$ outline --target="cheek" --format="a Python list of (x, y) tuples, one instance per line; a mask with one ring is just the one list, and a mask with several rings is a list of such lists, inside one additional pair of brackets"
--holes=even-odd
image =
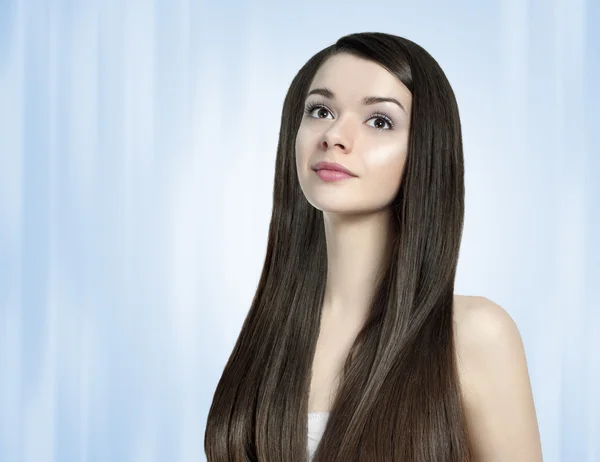
[(295, 158), (296, 168), (298, 173), (299, 179), (302, 183), (303, 178), (306, 174), (307, 165), (309, 161), (309, 150), (307, 149), (307, 145), (306, 138), (300, 130), (299, 130), (295, 140)]
[(369, 183), (375, 187), (379, 188), (384, 195), (388, 196), (396, 194), (400, 185), (406, 163), (406, 149), (398, 148), (390, 151), (383, 150), (376, 152), (369, 158), (368, 168), (369, 174), (368, 173)]
[(402, 170), (406, 162), (407, 152), (406, 146), (394, 144), (389, 146), (382, 146), (370, 152), (368, 159), (368, 168), (374, 172), (378, 176), (386, 178), (398, 176)]
[(315, 150), (310, 148), (314, 142), (310, 136), (310, 132), (306, 130), (303, 130), (301, 125), (298, 131), (295, 141), (295, 152), (296, 164), (299, 171), (305, 171), (310, 160), (311, 155)]
[(310, 141), (309, 138), (310, 132), (304, 128), (304, 124), (301, 124), (296, 135), (295, 144), (297, 155), (304, 155), (307, 151), (307, 146)]

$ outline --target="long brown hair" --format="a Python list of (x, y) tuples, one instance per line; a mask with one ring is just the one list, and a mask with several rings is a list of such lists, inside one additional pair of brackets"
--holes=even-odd
[(461, 127), (455, 95), (442, 69), (429, 53), (409, 39), (382, 33), (359, 33), (347, 35), (310, 58), (293, 79), (283, 105), (275, 169), (273, 204), (265, 261), (258, 287), (234, 348), (217, 386), (207, 420), (204, 445), (209, 462), (250, 461), (271, 462), (305, 461), (307, 457), (308, 394), (324, 296), (327, 270), (326, 244), (322, 212), (308, 203), (300, 188), (295, 163), (295, 139), (303, 114), (304, 100), (315, 73), (328, 57), (342, 52), (375, 61), (397, 77), (413, 94), (407, 159), (399, 192), (390, 205), (395, 233), (392, 251), (381, 271), (367, 322), (357, 336), (344, 365), (343, 376), (313, 462), (353, 461), (464, 462), (472, 459), (453, 342), (453, 306), (455, 275), (463, 226), (464, 206), (464, 172)]

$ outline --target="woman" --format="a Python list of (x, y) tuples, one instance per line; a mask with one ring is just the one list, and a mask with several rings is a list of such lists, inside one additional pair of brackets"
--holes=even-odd
[(524, 352), (517, 327), (504, 308), (483, 297), (454, 295), (454, 284), (464, 216), (464, 167), (459, 113), (453, 92), (440, 66), (423, 48), (404, 38), (382, 33), (349, 34), (312, 57), (295, 76), (284, 102), (276, 161), (273, 209), (265, 262), (256, 295), (216, 390), (207, 421), (204, 446), (209, 461), (301, 461), (307, 457), (315, 462), (330, 461), (493, 461), (542, 461), (539, 434)]

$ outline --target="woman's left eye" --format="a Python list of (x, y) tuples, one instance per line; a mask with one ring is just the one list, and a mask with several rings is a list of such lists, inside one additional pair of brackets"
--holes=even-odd
[[(394, 128), (394, 124), (390, 118), (384, 114), (379, 113), (375, 113), (367, 120), (373, 120), (371, 119), (379, 120), (383, 120), (390, 128), (384, 128), (376, 126), (370, 125), (374, 128), (378, 130), (391, 130)], [(319, 104), (314, 104), (309, 106), (305, 109), (305, 113), (312, 116), (312, 113), (317, 109), (322, 109), (330, 113), (332, 112), (324, 106)], [(320, 118), (322, 117), (317, 117)]]
[[(369, 120), (373, 119), (378, 120), (382, 120), (389, 125), (390, 128), (386, 130), (390, 130), (394, 128), (394, 125), (392, 121), (386, 116), (382, 114), (374, 114)], [(383, 128), (375, 127), (373, 127), (379, 130), (384, 130)]]

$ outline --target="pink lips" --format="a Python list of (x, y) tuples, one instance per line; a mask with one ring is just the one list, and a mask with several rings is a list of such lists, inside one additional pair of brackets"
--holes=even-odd
[(353, 176), (346, 173), (339, 171), (322, 169), (315, 172), (323, 180), (329, 182), (337, 181), (350, 178), (353, 178)]
[(340, 164), (322, 161), (320, 161), (313, 165), (312, 168), (321, 179), (328, 182), (333, 181), (337, 181), (350, 178), (357, 177), (353, 173)]

